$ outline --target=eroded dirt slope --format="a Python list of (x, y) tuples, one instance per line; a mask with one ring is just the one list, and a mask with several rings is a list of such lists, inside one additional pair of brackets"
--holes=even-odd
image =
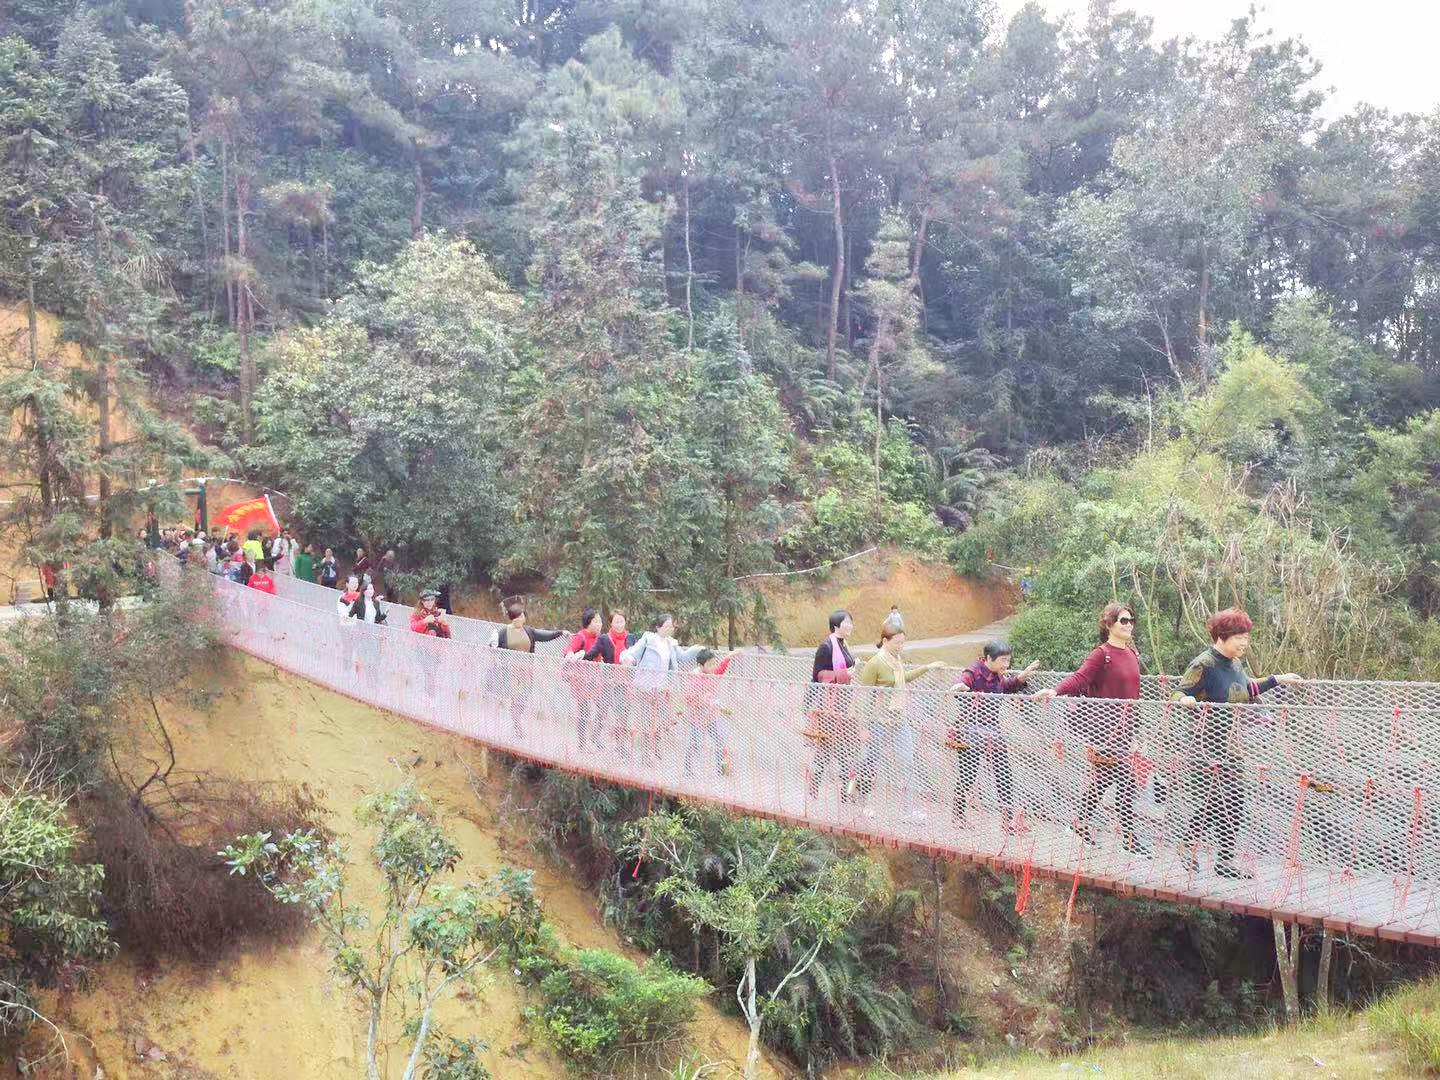
[[(502, 784), (481, 779), (479, 748), (456, 737), (423, 728), (330, 692), (243, 656), (232, 655), (196, 676), (218, 691), (212, 709), (196, 712), (173, 701), (164, 706), (182, 767), (259, 780), (284, 780), (308, 785), (332, 812), (330, 827), (351, 842), (361, 888), (374, 888), (378, 878), (362, 864), (369, 836), (354, 821), (354, 805), (361, 797), (414, 775), (439, 808), (465, 855), (459, 872), (479, 879), (507, 863), (532, 867), (546, 912), (564, 938), (578, 945), (604, 947), (641, 958), (601, 922), (593, 897), (506, 834), (497, 821)], [(94, 1042), (94, 1058), (107, 1078), (244, 1078), (248, 1080), (340, 1080), (363, 1075), (363, 1026), (344, 990), (334, 985), (317, 938), (309, 936), (294, 944), (265, 946), (230, 958), (208, 971), (187, 967), (147, 972), (126, 955), (101, 968), (94, 985), (57, 1003), (70, 1028)], [(508, 974), (499, 970), (473, 998), (452, 1004), (439, 1019), (455, 1035), (478, 1034), (490, 1043), (488, 1066), (496, 1078), (528, 1080), (569, 1075), (558, 1057), (534, 1039), (522, 1015), (524, 1004)], [(707, 1003), (694, 1029), (694, 1047), (704, 1058), (726, 1064), (715, 1076), (736, 1075), (745, 1050), (745, 1031)], [(767, 1064), (767, 1076), (785, 1075)]]

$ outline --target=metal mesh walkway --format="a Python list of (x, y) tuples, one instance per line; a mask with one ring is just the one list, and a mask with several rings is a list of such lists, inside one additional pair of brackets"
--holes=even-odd
[[(1440, 742), (1440, 684), (1318, 681), (1268, 695), (1264, 704), (1186, 707), (1169, 704), (1165, 679), (1148, 678), (1137, 702), (950, 694), (951, 672), (931, 673), (903, 692), (810, 684), (808, 659), (771, 654), (739, 653), (724, 677), (685, 673), (646, 684), (629, 668), (562, 662), (559, 641), (530, 656), (487, 647), (495, 624), (455, 617), (448, 642), (410, 633), (406, 608), (392, 609), (390, 625), (376, 627), (338, 618), (335, 591), (282, 576), (274, 597), (213, 578), (223, 638), (248, 653), (365, 702), (547, 765), (865, 839), (990, 863), (1071, 883), (1325, 925), (1339, 930), (1440, 945), (1440, 842), (1434, 810)], [(1240, 879), (1216, 874), (1216, 848), (1231, 830)], [(1206, 726), (1226, 733), (1223, 753), (1200, 735)], [(1074, 828), (1089, 810), (1088, 840)], [(1059, 675), (1037, 676), (1035, 686), (1053, 685)]]

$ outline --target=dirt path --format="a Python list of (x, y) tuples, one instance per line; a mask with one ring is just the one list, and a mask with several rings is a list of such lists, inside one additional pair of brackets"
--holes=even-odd
[[(1007, 616), (970, 631), (945, 636), (919, 639), (906, 637), (905, 656), (920, 660), (940, 659), (959, 664), (967, 664), (975, 660), (984, 644), (992, 640), (1007, 638), (1015, 620), (1015, 616)], [(852, 649), (857, 656), (868, 655), (876, 651), (873, 643), (856, 644)], [(794, 648), (787, 651), (793, 656), (810, 656), (813, 652), (813, 648)]]

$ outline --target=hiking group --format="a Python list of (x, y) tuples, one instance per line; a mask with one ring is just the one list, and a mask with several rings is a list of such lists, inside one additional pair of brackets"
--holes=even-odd
[[(1136, 805), (1144, 769), (1135, 706), (1141, 691), (1140, 659), (1134, 645), (1137, 617), (1133, 606), (1116, 601), (1099, 612), (1100, 642), (1074, 672), (1052, 687), (1030, 690), (1035, 664), (1012, 672), (1013, 651), (1005, 641), (991, 641), (949, 688), (955, 704), (946, 715), (943, 749), (953, 759), (952, 815), (964, 822), (979, 808), (976, 791), (983, 765), (992, 775), (1001, 830), (1010, 836), (1028, 833), (998, 703), (1006, 696), (1026, 694), (1043, 703), (1059, 698), (1104, 698), (1120, 706), (1089, 711), (1076, 741), (1083, 744), (1085, 776), (1069, 826), (1085, 846), (1098, 843), (1093, 819), (1107, 795), (1111, 796), (1120, 845), (1130, 856), (1150, 856), (1136, 823)], [(730, 775), (733, 765), (720, 680), (730, 667), (732, 653), (676, 642), (674, 616), (661, 613), (643, 633), (630, 631), (624, 610), (584, 609), (577, 631), (543, 630), (529, 625), (524, 602), (513, 598), (503, 606), (507, 622), (492, 631), (487, 644), (503, 653), (533, 656), (538, 645), (566, 638), (561, 673), (569, 692), (579, 748), (657, 765), (673, 722), (683, 720), (689, 729), (680, 766), (688, 778), (706, 747), (716, 774)], [(860, 664), (850, 649), (855, 620), (844, 610), (834, 612), (815, 654), (803, 705), (803, 734), (814, 750), (805, 771), (808, 798), (817, 800), (832, 780), (837, 798), (868, 818), (877, 814), (871, 795), (885, 776), (890, 799), (915, 821), (928, 820), (926, 780), (918, 752), (921, 728), (906, 691), (944, 663), (907, 664), (903, 617), (894, 608), (883, 622), (874, 655)], [(1270, 689), (1302, 682), (1294, 673), (1254, 679), (1245, 665), (1253, 622), (1244, 611), (1233, 608), (1215, 613), (1206, 624), (1212, 644), (1191, 662), (1170, 698), (1176, 707), (1194, 710), (1187, 775), (1192, 811), (1180, 830), (1182, 860), (1190, 871), (1197, 871), (1201, 840), (1214, 836), (1215, 874), (1236, 880), (1253, 876), (1235, 857), (1245, 800), (1243, 752), (1233, 711), (1204, 706), (1255, 701)], [(336, 613), (344, 622), (384, 623), (376, 576), (397, 566), (393, 549), (373, 569), (362, 547), (342, 585), (334, 551), (301, 545), (285, 530), (266, 545), (260, 537), (214, 539), (200, 546), (210, 571), (271, 595), (281, 573), (337, 589)], [(515, 659), (491, 667), (486, 688), (519, 737), (529, 711), (554, 709), (550, 697), (537, 694), (533, 666)], [(448, 589), (424, 591), (409, 616), (409, 631), (435, 639), (451, 639)], [(428, 692), (433, 693), (439, 656), (427, 650), (421, 660)], [(860, 698), (854, 687), (875, 688)]]
[[(880, 766), (888, 757), (902, 803), (913, 805), (909, 789), (917, 777), (914, 727), (907, 716), (904, 691), (909, 683), (941, 666), (938, 662), (908, 668), (903, 659), (904, 627), (895, 614), (884, 623), (876, 653), (854, 677), (856, 663), (847, 641), (855, 627), (849, 612), (841, 610), (830, 615), (828, 636), (817, 646), (806, 700), (807, 736), (817, 744), (807, 781), (811, 798), (819, 796), (828, 771), (839, 780), (841, 801), (859, 801), (862, 815), (874, 816), (866, 800)], [(1256, 680), (1245, 665), (1253, 622), (1243, 610), (1234, 607), (1212, 615), (1206, 626), (1212, 644), (1189, 664), (1170, 700), (1179, 706), (1196, 709), (1188, 773), (1194, 810), (1181, 834), (1180, 851), (1187, 870), (1197, 871), (1200, 840), (1214, 833), (1216, 875), (1234, 880), (1253, 877), (1252, 871), (1236, 863), (1236, 843), (1244, 813), (1244, 765), (1237, 717), (1229, 710), (1204, 708), (1205, 704), (1250, 703), (1275, 687), (1299, 685), (1301, 677), (1288, 673)], [(1068, 697), (1105, 699), (1121, 706), (1085, 713), (1086, 719), (1101, 717), (1107, 722), (1087, 724), (1079, 734), (1088, 771), (1070, 827), (1085, 846), (1097, 843), (1092, 821), (1105, 795), (1112, 792), (1122, 848), (1132, 856), (1150, 856), (1136, 829), (1137, 780), (1143, 771), (1134, 703), (1141, 697), (1140, 659), (1133, 643), (1137, 617), (1132, 606), (1115, 600), (1099, 612), (1100, 641), (1075, 672), (1031, 695), (1042, 703)], [(1013, 835), (1028, 832), (1022, 808), (1016, 806), (1014, 777), (996, 696), (1025, 693), (1038, 663), (1012, 673), (1013, 649), (1004, 641), (990, 641), (950, 689), (963, 703), (948, 722), (944, 745), (955, 757), (952, 814), (965, 819), (983, 762), (993, 774), (1002, 831)], [(890, 688), (884, 709), (861, 732), (851, 684)], [(911, 816), (924, 820), (925, 810), (913, 807)]]

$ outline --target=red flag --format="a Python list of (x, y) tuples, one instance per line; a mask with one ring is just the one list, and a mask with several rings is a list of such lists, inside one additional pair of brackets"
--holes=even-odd
[(256, 528), (267, 528), (271, 531), (279, 531), (280, 524), (267, 495), (226, 506), (214, 515), (211, 522), (212, 531), (223, 533), (227, 531), (243, 535)]

